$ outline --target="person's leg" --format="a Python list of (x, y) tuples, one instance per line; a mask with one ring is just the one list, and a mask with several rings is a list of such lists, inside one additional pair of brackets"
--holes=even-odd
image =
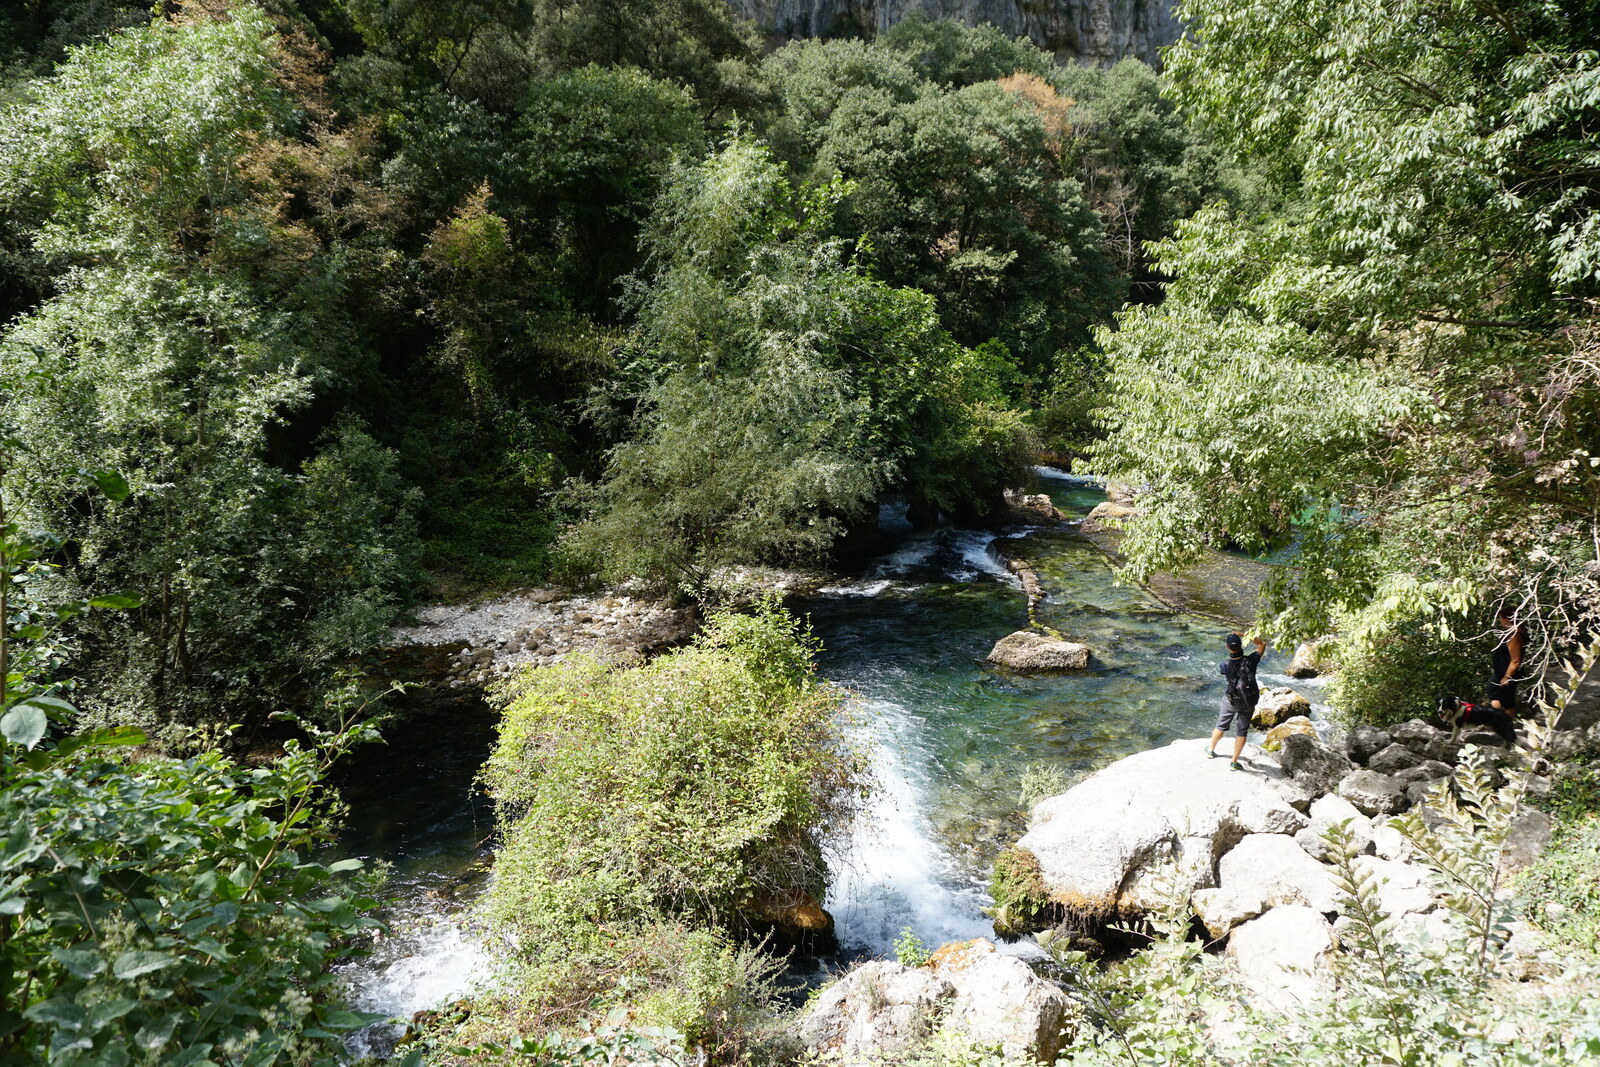
[(1246, 735), (1242, 732), (1235, 736), (1232, 761), (1236, 763), (1239, 762), (1246, 744)]
[(1223, 736), (1223, 731), (1219, 729), (1214, 730), (1209, 744), (1207, 748), (1208, 754), (1215, 755), (1216, 746)]
[(1215, 750), (1218, 743), (1224, 735), (1225, 731), (1232, 722), (1233, 712), (1230, 704), (1225, 699), (1220, 705), (1220, 713), (1207, 749), (1208, 756), (1215, 756)]

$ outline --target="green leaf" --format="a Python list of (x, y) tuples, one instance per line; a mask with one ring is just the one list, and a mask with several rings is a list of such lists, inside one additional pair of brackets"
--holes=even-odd
[(0, 721), (0, 734), (13, 743), (30, 750), (35, 747), (44, 736), (48, 726), (48, 720), (44, 710), (32, 704), (19, 704), (10, 709)]
[(174, 964), (178, 961), (173, 957), (165, 954), (146, 950), (131, 950), (118, 956), (112, 967), (113, 976), (120, 979), (127, 979), (155, 971)]
[(112, 501), (120, 502), (126, 499), (130, 492), (130, 488), (125, 478), (121, 474), (111, 471), (92, 472), (90, 476), (105, 496)]
[(109, 594), (91, 598), (88, 602), (91, 607), (112, 610), (128, 610), (139, 606), (142, 602), (142, 598), (138, 596), (129, 594)]
[(74, 1031), (80, 1028), (86, 1014), (83, 1008), (68, 998), (58, 996), (33, 1005), (26, 1009), (23, 1014), (29, 1019), (35, 1022), (49, 1024)]
[(55, 948), (50, 951), (52, 956), (75, 977), (82, 979), (88, 979), (101, 972), (105, 965), (103, 958), (93, 949), (75, 949)]
[(143, 1049), (151, 1051), (158, 1050), (168, 1043), (176, 1026), (178, 1019), (175, 1014), (167, 1014), (141, 1028), (134, 1036), (134, 1043)]
[(361, 869), (364, 865), (364, 860), (357, 858), (352, 858), (336, 861), (327, 868), (330, 873), (340, 873), (348, 871)]
[(91, 1029), (97, 1030), (102, 1028), (108, 1023), (120, 1018), (138, 1007), (138, 1001), (120, 998), (97, 1003), (90, 1007), (87, 1016), (87, 1022)]

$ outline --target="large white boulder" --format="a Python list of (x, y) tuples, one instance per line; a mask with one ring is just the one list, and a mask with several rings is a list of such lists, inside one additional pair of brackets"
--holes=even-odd
[(1336, 794), (1327, 794), (1313, 802), (1308, 813), (1310, 823), (1295, 835), (1297, 842), (1313, 858), (1320, 861), (1327, 858), (1328, 846), (1324, 836), (1334, 824), (1343, 823), (1358, 854), (1367, 852), (1373, 846), (1373, 823), (1348, 801)]
[(1332, 927), (1318, 910), (1301, 905), (1278, 907), (1236, 928), (1230, 937), (1226, 955), (1236, 968), (1238, 979), (1253, 1001), (1264, 1008), (1292, 1014), (1326, 996), (1330, 987), (1328, 958), (1337, 946)]
[[(1215, 885), (1216, 858), (1248, 834), (1293, 834), (1306, 825), (1306, 817), (1294, 809), (1277, 787), (1285, 772), (1267, 755), (1247, 751), (1245, 772), (1230, 771), (1227, 758), (1206, 759), (1203, 740), (1185, 740), (1119, 760), (1065, 793), (1043, 800), (1033, 808), (1028, 832), (1017, 844), (1036, 855), (1047, 893), (1052, 901), (1089, 915), (1137, 915), (1149, 911), (1173, 890), (1188, 894)], [(1164, 870), (1175, 868), (1178, 884), (1172, 887)]]
[(1191, 899), (1191, 905), (1210, 936), (1217, 939), (1227, 936), (1235, 927), (1260, 915), (1267, 909), (1263, 894), (1257, 891), (1258, 887), (1248, 886), (1237, 888), (1223, 888), (1219, 887), (1196, 890)]
[(1007, 1060), (1029, 1060), (1050, 1064), (1075, 1031), (1075, 1020), (1069, 1021), (1071, 1003), (1062, 989), (1036, 975), (1020, 958), (999, 955), (991, 942), (982, 939), (942, 948), (929, 962), (928, 969), (950, 983), (954, 990), (943, 1020), (943, 1029), (964, 1035), (980, 1045), (1000, 1047)]
[(1305, 905), (1320, 913), (1332, 913), (1338, 911), (1337, 893), (1330, 869), (1308, 855), (1293, 837), (1280, 834), (1254, 834), (1246, 837), (1222, 857), (1219, 867), (1219, 882), (1222, 889), (1248, 897), (1259, 897), (1265, 908), (1291, 905)]
[(931, 1035), (955, 991), (951, 984), (928, 970), (908, 968), (891, 961), (865, 963), (825, 990), (799, 1022), (797, 1034), (809, 1052), (841, 1064), (868, 1064), (909, 1052)]
[(1426, 913), (1437, 905), (1437, 890), (1427, 870), (1419, 865), (1373, 856), (1358, 856), (1352, 865), (1357, 873), (1369, 876), (1376, 885), (1380, 904), (1385, 913), (1397, 920), (1404, 915)]
[(1031, 631), (1018, 631), (998, 640), (986, 658), (987, 662), (1021, 673), (1043, 673), (1082, 670), (1089, 665), (1090, 652), (1087, 646)]

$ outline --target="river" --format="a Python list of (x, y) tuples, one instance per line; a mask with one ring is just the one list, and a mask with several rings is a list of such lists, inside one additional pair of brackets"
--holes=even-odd
[[(834, 879), (825, 905), (835, 915), (844, 956), (888, 955), (905, 929), (932, 947), (951, 940), (993, 935), (985, 915), (987, 870), (996, 852), (1023, 832), (1027, 804), (1124, 755), (1209, 731), (1222, 690), (1216, 668), (1225, 624), (1168, 607), (1140, 587), (1116, 585), (1106, 554), (1077, 532), (1077, 523), (1104, 495), (1088, 484), (1042, 467), (1041, 484), (1072, 522), (1005, 531), (1039, 575), (1047, 595), (1038, 612), (1042, 621), (1094, 650), (1089, 670), (1065, 676), (1026, 678), (999, 675), (978, 662), (998, 638), (1027, 625), (1025, 597), (994, 549), (995, 533), (947, 528), (914, 535), (861, 572), (789, 603), (808, 618), (824, 646), (817, 663), (821, 674), (853, 692), (855, 725), (872, 751), (878, 789), (846, 852), (833, 858)], [(492, 744), (492, 713), (469, 701), (443, 714), (426, 715), (351, 767), (340, 782), (351, 811), (342, 847), (393, 864), (393, 935), (348, 972), (356, 1007), (402, 1017), (459, 996), (487, 969), (487, 955), (462, 922), (482, 880), (490, 807), (473, 789), (474, 775)], [(1280, 673), (1288, 658), (1273, 652), (1262, 665), (1263, 686), (1288, 684)], [(397, 1029), (376, 1028), (363, 1036), (358, 1052), (382, 1051)]]

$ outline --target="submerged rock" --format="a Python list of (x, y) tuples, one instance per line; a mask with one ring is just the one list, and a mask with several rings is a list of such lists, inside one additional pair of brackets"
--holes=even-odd
[[(1285, 773), (1270, 757), (1248, 753), (1246, 773), (1231, 772), (1226, 759), (1206, 759), (1203, 740), (1185, 740), (1119, 760), (1065, 793), (1044, 800), (1032, 809), (1029, 832), (1018, 842), (1038, 859), (1040, 878), (1051, 902), (1084, 916), (1139, 915), (1157, 906), (1173, 888), (1186, 894), (1215, 885), (1216, 858), (1246, 835), (1254, 833), (1292, 834), (1306, 825), (1306, 817), (1294, 809), (1274, 785)], [(1176, 865), (1177, 887), (1168, 885), (1168, 865)]]
[(1030, 631), (1018, 631), (998, 641), (986, 658), (987, 662), (1021, 673), (1044, 673), (1081, 670), (1088, 666), (1090, 652), (1087, 646)]

